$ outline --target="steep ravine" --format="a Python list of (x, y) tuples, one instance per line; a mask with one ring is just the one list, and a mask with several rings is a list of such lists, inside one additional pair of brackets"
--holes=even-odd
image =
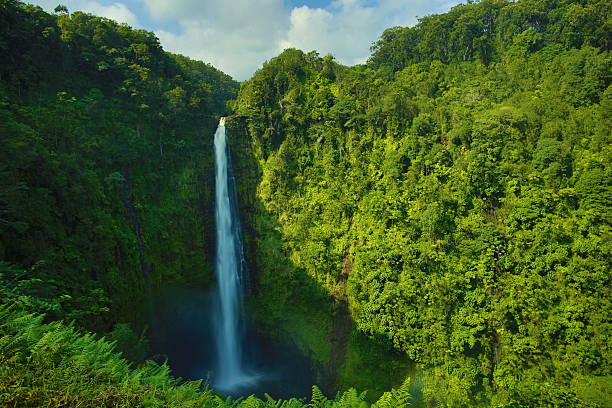
[[(390, 385), (400, 384), (414, 369), (413, 365), (402, 355), (391, 350), (386, 346), (370, 339), (355, 329), (349, 310), (345, 293), (328, 294), (300, 269), (293, 265), (283, 242), (279, 221), (270, 214), (258, 194), (258, 188), (261, 182), (264, 162), (259, 160), (248, 129), (246, 118), (231, 115), (226, 121), (226, 125), (238, 195), (238, 200), (244, 237), (244, 249), (250, 282), (247, 311), (256, 330), (261, 331), (280, 345), (290, 343), (295, 344), (305, 356), (309, 357), (319, 385), (327, 395), (332, 396), (339, 390), (345, 390), (352, 386), (358, 389), (368, 389), (370, 398), (375, 399)], [(350, 271), (351, 260), (347, 255), (340, 275), (346, 280)]]

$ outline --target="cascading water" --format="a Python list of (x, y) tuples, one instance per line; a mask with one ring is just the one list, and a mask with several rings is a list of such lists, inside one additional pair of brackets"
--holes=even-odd
[(225, 130), (225, 118), (221, 118), (220, 122), (214, 137), (216, 188), (216, 273), (219, 295), (219, 306), (217, 311), (215, 340), (217, 349), (217, 368), (213, 382), (216, 388), (228, 392), (232, 392), (246, 384), (251, 383), (253, 379), (244, 366), (242, 352), (242, 333), (240, 325), (242, 304), (242, 247), (239, 224), (232, 206), (233, 197), (230, 180), (230, 167), (229, 154)]
[(217, 286), (213, 291), (171, 287), (157, 300), (155, 317), (152, 321), (153, 345), (156, 354), (166, 355), (174, 375), (189, 380), (203, 380), (210, 381), (212, 388), (237, 398), (253, 394), (263, 396), (263, 391), (278, 398), (304, 397), (309, 395), (314, 379), (310, 360), (291, 344), (271, 339), (247, 324), (244, 318), (243, 297), (246, 285), (240, 219), (237, 206), (238, 202), (225, 130), (225, 121), (223, 117), (214, 136), (215, 180), (216, 262), (215, 267)]

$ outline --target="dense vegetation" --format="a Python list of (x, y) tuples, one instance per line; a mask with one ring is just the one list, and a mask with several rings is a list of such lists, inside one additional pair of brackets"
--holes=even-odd
[[(330, 57), (288, 49), (240, 86), (209, 65), (165, 52), (153, 34), (98, 17), (57, 7), (56, 16), (14, 0), (0, 1), (0, 406), (98, 407), (370, 407), (403, 407), (416, 401), (409, 395), (418, 392), (427, 406), (566, 407), (611, 407), (611, 305), (612, 177), (610, 138), (612, 102), (610, 83), (612, 4), (604, 0), (488, 0), (457, 6), (445, 14), (423, 18), (414, 28), (389, 28), (373, 46), (371, 59), (364, 65), (344, 68)], [(171, 283), (205, 286), (211, 281), (212, 205), (212, 161), (210, 136), (229, 99), (236, 114), (228, 123), (233, 144), (251, 272), (253, 316), (264, 329), (289, 336), (312, 357), (326, 378), (345, 391), (329, 402), (315, 386), (309, 403), (297, 400), (226, 399), (198, 383), (171, 379), (168, 366), (146, 361), (146, 337), (138, 335), (154, 292)], [(371, 390), (360, 395), (350, 384)], [(417, 374), (408, 359), (419, 365)]]
[[(42, 324), (43, 317), (16, 311), (0, 305), (0, 406), (36, 408), (43, 406), (55, 408), (74, 407), (101, 408), (153, 407), (244, 408), (365, 408), (371, 406), (364, 401), (365, 393), (359, 394), (353, 389), (338, 395), (336, 400), (328, 400), (315, 385), (309, 404), (294, 398), (286, 401), (275, 401), (269, 397), (264, 400), (252, 397), (236, 400), (221, 397), (210, 390), (200, 391), (200, 382), (180, 383), (169, 376), (169, 367), (149, 362), (135, 369), (131, 369), (127, 361), (113, 351), (113, 344), (89, 334), (82, 334), (60, 322)], [(411, 398), (405, 384), (396, 390), (387, 391), (371, 408), (406, 408)]]
[[(173, 282), (206, 284), (211, 278), (209, 247), (213, 238), (210, 135), (217, 123), (211, 116), (224, 113), (226, 101), (234, 95), (238, 85), (227, 76), (209, 65), (163, 51), (154, 34), (81, 12), (50, 15), (39, 8), (11, 0), (1, 0), (0, 7), (0, 215), (0, 295), (55, 319), (75, 320), (79, 326), (101, 332), (110, 331), (117, 322), (142, 322), (151, 291)], [(121, 325), (116, 333), (129, 333), (129, 329)]]
[[(518, 2), (490, 0), (454, 7), (449, 13), (424, 18), (413, 28), (390, 28), (373, 47), (371, 59), (364, 65), (344, 68), (331, 58), (289, 49), (267, 63), (242, 87), (234, 105), (236, 130), (245, 122), (260, 179), (251, 199), (256, 212), (245, 217), (250, 226), (258, 274), (257, 317), (271, 326), (282, 321), (288, 331), (301, 326), (287, 310), (297, 310), (323, 296), (335, 298), (339, 306), (346, 299), (357, 329), (405, 353), (422, 367), (422, 393), (428, 406), (472, 406), (611, 406), (611, 222), (612, 206), (610, 48), (612, 5), (607, 1), (523, 0)], [(320, 344), (318, 333), (330, 333), (329, 320), (311, 315), (304, 317), (302, 338), (321, 359), (334, 358)]]

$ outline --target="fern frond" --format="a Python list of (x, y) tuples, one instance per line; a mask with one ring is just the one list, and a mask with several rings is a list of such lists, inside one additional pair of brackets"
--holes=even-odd
[(312, 387), (312, 391), (311, 402), (308, 406), (308, 407), (315, 408), (323, 408), (328, 400), (326, 396), (325, 396), (317, 385), (313, 385)]
[(410, 406), (413, 398), (409, 391), (411, 382), (411, 378), (407, 378), (398, 389), (393, 389), (390, 391), (383, 394), (377, 402), (372, 405), (372, 408), (406, 408)]

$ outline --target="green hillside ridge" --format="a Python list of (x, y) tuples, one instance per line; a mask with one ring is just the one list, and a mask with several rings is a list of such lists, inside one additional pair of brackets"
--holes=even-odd
[[(255, 297), (259, 319), (270, 325), (285, 321), (285, 332), (295, 333), (296, 319), (286, 311), (312, 304), (313, 295), (304, 287), (322, 288), (339, 306), (346, 298), (356, 329), (406, 353), (422, 370), (422, 395), (427, 406), (610, 406), (612, 400), (610, 368), (610, 230), (612, 195), (611, 164), (610, 5), (607, 1), (484, 1), (455, 7), (448, 13), (424, 18), (413, 28), (389, 28), (374, 45), (371, 59), (364, 66), (344, 67), (331, 57), (289, 49), (267, 63), (242, 87), (233, 107), (247, 129), (260, 171), (254, 227), (259, 290)], [(315, 313), (303, 318), (301, 339), (315, 356), (329, 357), (320, 343), (331, 324), (322, 317), (312, 325)]]
[(49, 318), (75, 320), (79, 326), (100, 332), (109, 331), (117, 322), (131, 322), (140, 330), (152, 292), (174, 282), (205, 285), (212, 280), (212, 242), (214, 238), (211, 138), (217, 121), (213, 116), (225, 113), (225, 102), (236, 94), (237, 82), (209, 65), (163, 51), (154, 34), (81, 12), (51, 15), (34, 6), (3, 0), (0, 4), (0, 48), (3, 52), (0, 67), (0, 202), (1, 208), (0, 255), (2, 262), (2, 284), (12, 296), (33, 295), (41, 300), (32, 309), (46, 313)]
[[(449, 13), (424, 17), (412, 28), (389, 28), (374, 45), (368, 63), (347, 68), (328, 56), (287, 49), (241, 84), (209, 65), (163, 51), (155, 34), (81, 12), (52, 14), (15, 0), (0, 1), (0, 406), (21, 407), (406, 407), (612, 407), (611, 343), (612, 159), (610, 136), (612, 109), (611, 71), (612, 3), (604, 0), (484, 0), (454, 7)], [(258, 330), (293, 342), (312, 359), (318, 382), (310, 399), (279, 401), (249, 397), (235, 401), (210, 390), (206, 384), (171, 378), (169, 366), (149, 361), (145, 326), (157, 293), (170, 285), (205, 288), (213, 282), (214, 241), (212, 136), (219, 116), (225, 115), (238, 191), (249, 276), (248, 313)]]

